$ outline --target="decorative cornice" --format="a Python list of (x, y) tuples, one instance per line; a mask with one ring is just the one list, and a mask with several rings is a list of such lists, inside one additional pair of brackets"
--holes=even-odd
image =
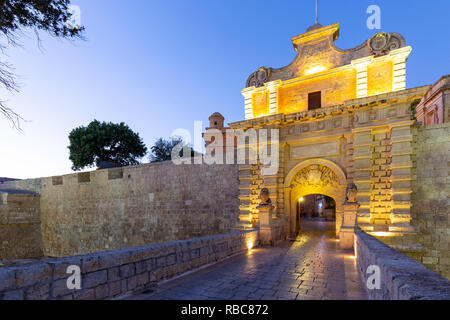
[(230, 123), (229, 126), (233, 129), (259, 127), (274, 124), (286, 123), (299, 121), (318, 120), (328, 116), (334, 116), (347, 113), (351, 113), (359, 109), (376, 106), (392, 104), (410, 100), (412, 96), (423, 96), (430, 86), (422, 86), (420, 87), (393, 92), (361, 98), (348, 100), (343, 104), (309, 111), (298, 112), (289, 114), (278, 114), (246, 120)]

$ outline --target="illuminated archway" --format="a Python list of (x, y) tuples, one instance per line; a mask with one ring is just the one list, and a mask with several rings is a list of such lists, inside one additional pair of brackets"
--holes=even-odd
[(288, 174), (285, 179), (285, 208), (289, 222), (289, 236), (294, 237), (297, 226), (296, 223), (297, 203), (300, 198), (313, 194), (322, 194), (334, 199), (336, 203), (336, 235), (339, 235), (340, 228), (342, 221), (343, 210), (342, 205), (345, 200), (346, 194), (347, 180), (344, 171), (336, 164), (330, 160), (320, 159), (311, 159), (302, 162), (295, 166)]

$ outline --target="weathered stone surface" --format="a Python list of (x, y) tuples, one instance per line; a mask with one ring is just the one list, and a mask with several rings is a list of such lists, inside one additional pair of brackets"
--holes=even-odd
[(370, 299), (385, 300), (415, 300), (419, 299), (432, 300), (450, 300), (450, 281), (436, 273), (428, 269), (423, 265), (400, 252), (388, 246), (372, 236), (360, 231), (355, 233), (355, 248), (358, 270), (366, 283), (368, 275), (366, 271), (370, 265), (380, 267), (381, 285), (380, 289), (366, 289)]
[(18, 287), (25, 287), (33, 285), (37, 283), (43, 283), (50, 282), (52, 278), (52, 269), (50, 265), (43, 263), (37, 262), (39, 263), (31, 263), (27, 264), (21, 268), (16, 269), (16, 283)]
[(13, 268), (5, 267), (0, 267), (0, 292), (6, 289), (9, 289), (14, 288), (17, 286), (15, 280), (15, 271)]
[(87, 288), (98, 287), (99, 285), (107, 282), (107, 270), (101, 270), (103, 271), (98, 271), (90, 273), (83, 277), (82, 286), (83, 288)]
[(43, 248), (41, 227), (40, 214), (40, 199), (39, 195), (29, 192), (29, 194), (24, 194), (25, 191), (17, 190), (3, 190), (0, 185), (0, 261), (5, 260), (10, 260), (34, 257), (41, 257), (43, 254)]
[[(85, 255), (60, 258), (44, 259), (40, 261), (20, 263), (7, 267), (0, 267), (0, 299), (21, 299), (34, 300), (57, 299), (73, 299), (77, 300), (92, 299), (107, 299), (153, 286), (157, 281), (168, 279), (209, 263), (219, 261), (229, 256), (245, 252), (249, 243), (253, 246), (258, 245), (258, 230), (248, 230), (234, 233), (152, 245), (142, 247), (130, 248)], [(67, 267), (71, 265), (80, 265), (82, 290), (68, 289), (67, 284), (67, 278), (73, 274), (66, 274)], [(197, 252), (194, 256), (188, 255), (186, 261), (176, 258), (182, 255), (184, 249)]]

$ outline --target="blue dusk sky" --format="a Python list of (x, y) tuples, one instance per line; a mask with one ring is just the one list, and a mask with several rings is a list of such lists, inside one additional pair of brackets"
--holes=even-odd
[[(195, 120), (202, 120), (205, 127), (210, 114), (219, 110), (225, 117), (227, 123), (244, 119), (244, 104), (241, 92), (248, 76), (262, 66), (279, 68), (289, 64), (295, 56), (290, 37), (303, 33), (315, 20), (315, 0), (280, 1), (248, 0), (170, 0), (166, 1), (140, 0), (73, 0), (81, 9), (82, 24), (86, 27), (86, 41), (69, 42), (42, 35), (43, 49), (39, 49), (32, 33), (22, 39), (23, 47), (7, 49), (8, 56), (1, 55), (0, 59), (13, 64), (21, 85), (21, 92), (13, 94), (0, 89), (0, 100), (4, 100), (28, 121), (22, 124), (23, 133), (14, 130), (6, 119), (0, 117), (0, 177), (30, 178), (71, 173), (68, 134), (73, 128), (87, 124), (95, 118), (101, 121), (124, 122), (141, 135), (149, 149), (157, 137), (169, 137), (177, 128), (184, 128), (192, 132)], [(448, 21), (450, 1), (382, 0), (319, 0), (319, 21), (323, 26), (340, 22), (340, 36), (335, 45), (343, 49), (353, 48), (380, 31), (401, 33), (413, 49), (407, 64), (407, 88), (435, 83), (442, 75), (450, 73), (449, 53), (450, 49)], [(381, 9), (381, 30), (369, 30), (366, 26), (368, 5), (378, 5)]]

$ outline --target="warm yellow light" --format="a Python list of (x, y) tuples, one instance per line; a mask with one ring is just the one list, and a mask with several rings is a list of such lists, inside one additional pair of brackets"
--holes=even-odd
[(301, 196), (299, 199), (299, 202), (303, 202), (304, 200), (303, 196), (302, 198)]
[(374, 235), (372, 236), (377, 236), (382, 237), (391, 236), (391, 233), (387, 232), (370, 232), (370, 234)]
[(313, 67), (305, 71), (305, 75), (309, 75), (321, 72), (326, 70), (327, 69), (323, 66), (316, 66), (314, 67)]

